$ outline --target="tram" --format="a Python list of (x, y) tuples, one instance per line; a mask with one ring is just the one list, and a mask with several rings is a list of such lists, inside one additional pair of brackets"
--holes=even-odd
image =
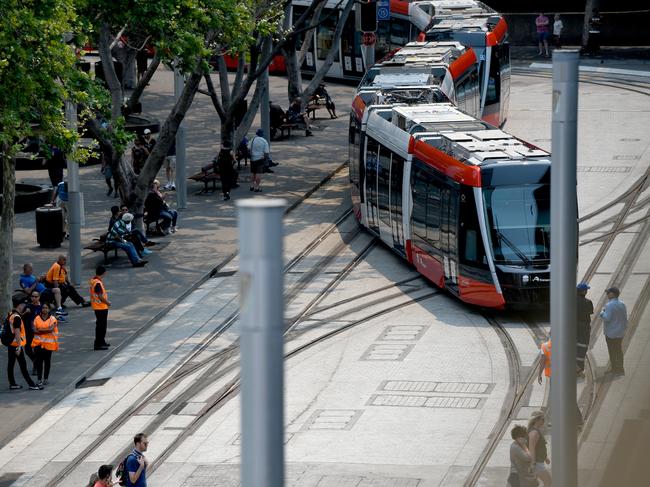
[(409, 18), (415, 28), (424, 32), (420, 36), (420, 40), (437, 41), (456, 41), (474, 50), (479, 61), (479, 73), (481, 88), (481, 104), (482, 118), (495, 126), (502, 126), (506, 120), (508, 110), (511, 74), (507, 24), (500, 14), (481, 2), (473, 0), (429, 0), (412, 2), (409, 7)]
[[(305, 74), (313, 73), (321, 67), (331, 48), (338, 49), (338, 54), (328, 72), (327, 76), (331, 78), (357, 80), (361, 79), (368, 67), (362, 54), (361, 34), (356, 26), (356, 4), (347, 18), (340, 41), (337, 45), (333, 45), (334, 33), (344, 4), (340, 1), (328, 0), (321, 13), (319, 26), (308, 34), (314, 37), (301, 69)], [(409, 14), (409, 1), (403, 0), (390, 0), (390, 20), (378, 22), (376, 34), (375, 59), (379, 60), (394, 50), (417, 38), (421, 31), (412, 24)], [(308, 0), (292, 0), (292, 9), (293, 21), (300, 17), (312, 2)], [(297, 43), (298, 51), (305, 37), (301, 37)]]
[(500, 308), (515, 306), (547, 305), (549, 300), (550, 264), (550, 154), (461, 111), (449, 103), (419, 105), (368, 106), (363, 114), (361, 136), (353, 141), (350, 175), (353, 205), (359, 222), (435, 284), (467, 303), (483, 307)]

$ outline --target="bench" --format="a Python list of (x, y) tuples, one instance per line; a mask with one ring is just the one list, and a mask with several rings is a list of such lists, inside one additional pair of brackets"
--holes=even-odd
[(315, 120), (316, 118), (315, 114), (317, 109), (318, 110), (326, 107), (324, 106), (326, 105), (322, 105), (316, 102), (313, 102), (306, 106), (306, 113), (308, 117), (311, 111), (311, 114), (312, 120)]
[(216, 182), (220, 180), (220, 175), (216, 172), (214, 168), (214, 164), (210, 164), (202, 167), (201, 171), (187, 178), (194, 181), (201, 182), (204, 184), (204, 188), (197, 194), (206, 194), (209, 190), (208, 186), (211, 181), (212, 187), (211, 192), (216, 191)]
[(117, 253), (118, 249), (114, 244), (106, 240), (107, 234), (102, 234), (99, 238), (95, 238), (91, 243), (83, 248), (96, 252), (101, 251), (104, 255), (104, 264), (108, 264), (108, 253), (113, 249), (115, 258), (119, 257)]

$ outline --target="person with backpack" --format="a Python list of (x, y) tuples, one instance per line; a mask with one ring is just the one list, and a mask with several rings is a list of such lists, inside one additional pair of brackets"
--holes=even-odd
[(139, 433), (134, 436), (134, 447), (132, 451), (123, 461), (118, 468), (117, 474), (120, 485), (131, 487), (147, 487), (146, 475), (148, 467), (148, 462), (144, 454), (147, 450), (149, 441), (147, 435), (143, 433)]
[(48, 383), (49, 376), (51, 365), (52, 352), (58, 351), (58, 322), (56, 318), (50, 314), (50, 306), (47, 304), (43, 304), (39, 315), (34, 318), (34, 337), (32, 340), (32, 345), (36, 359), (35, 363), (37, 372), (38, 384), (41, 388)]
[(21, 373), (28, 385), (30, 390), (40, 390), (42, 387), (37, 386), (30, 377), (27, 368), (25, 357), (26, 336), (25, 327), (21, 315), (24, 311), (25, 307), (25, 299), (21, 296), (12, 296), (12, 302), (13, 306), (12, 310), (4, 321), (0, 335), (0, 340), (3, 345), (7, 346), (8, 352), (7, 373), (11, 391), (22, 389), (22, 386), (15, 383), (14, 374), (15, 363), (18, 362)]

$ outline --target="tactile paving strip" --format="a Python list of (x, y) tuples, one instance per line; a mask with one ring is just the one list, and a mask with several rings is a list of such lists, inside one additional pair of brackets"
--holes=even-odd
[(612, 166), (577, 166), (577, 172), (587, 172), (610, 173), (627, 173), (631, 171), (632, 167), (630, 166), (618, 166), (620, 167)]
[(422, 479), (402, 478), (388, 478), (372, 477), (346, 476), (326, 475), (320, 479), (316, 487), (418, 487)]
[(417, 341), (425, 333), (429, 326), (419, 325), (392, 325), (387, 327), (377, 340), (378, 341), (387, 341), (391, 342), (398, 341)]
[(494, 383), (462, 382), (442, 382), (420, 381), (392, 381), (388, 380), (381, 383), (378, 390), (382, 391), (397, 392), (431, 392), (444, 393), (467, 394), (489, 394), (494, 387)]
[(360, 359), (363, 361), (402, 361), (415, 345), (413, 344), (393, 343), (373, 343), (364, 353)]
[(384, 395), (372, 395), (367, 404), (371, 406), (411, 407), (437, 408), (460, 409), (477, 409), (483, 406), (484, 398), (449, 396), (422, 396)]

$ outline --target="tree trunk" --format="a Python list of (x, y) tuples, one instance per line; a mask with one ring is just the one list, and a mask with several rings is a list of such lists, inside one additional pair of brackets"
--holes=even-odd
[(105, 78), (111, 97), (111, 121), (115, 124), (121, 115), (121, 111), (123, 100), (123, 96), (122, 89), (113, 64), (113, 59), (110, 47), (112, 41), (112, 37), (109, 24), (105, 23), (101, 26), (100, 32), (99, 53)]
[(6, 155), (9, 151), (8, 144), (3, 144), (2, 151), (2, 186), (3, 190), (2, 211), (0, 218), (0, 316), (3, 320), (12, 307), (11, 299), (12, 285), (13, 251), (14, 212), (15, 192), (15, 165), (14, 160)]
[(302, 86), (301, 63), (298, 62), (298, 56), (293, 46), (289, 46), (289, 49), (283, 50), (288, 81), (287, 92), (289, 103), (291, 103), (295, 98), (300, 97), (302, 90)]

